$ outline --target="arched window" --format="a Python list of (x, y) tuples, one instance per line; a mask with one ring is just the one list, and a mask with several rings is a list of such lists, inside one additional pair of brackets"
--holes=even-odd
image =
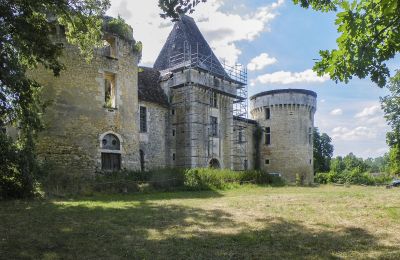
[[(119, 152), (121, 148), (120, 141), (118, 137), (116, 135), (112, 134), (106, 134), (101, 141), (101, 147), (103, 151), (101, 155), (102, 170), (111, 171), (117, 171), (121, 169), (121, 155)], [(105, 151), (108, 150), (110, 151)]]
[(112, 134), (106, 134), (102, 140), (102, 149), (113, 150), (120, 150), (120, 142), (117, 136), (116, 136)]

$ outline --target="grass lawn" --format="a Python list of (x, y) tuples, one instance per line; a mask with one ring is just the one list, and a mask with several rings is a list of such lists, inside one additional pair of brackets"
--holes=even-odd
[(371, 258), (400, 259), (400, 189), (386, 189), (382, 187), (347, 187), (324, 186), (314, 188), (284, 187), (280, 188), (246, 186), (233, 190), (216, 192), (183, 192), (128, 195), (99, 195), (74, 199), (42, 201), (16, 201), (0, 202), (0, 259), (28, 258), (41, 259), (118, 259), (122, 258), (135, 259), (209, 259), (213, 258), (248, 259), (304, 258), (308, 259), (335, 258)]

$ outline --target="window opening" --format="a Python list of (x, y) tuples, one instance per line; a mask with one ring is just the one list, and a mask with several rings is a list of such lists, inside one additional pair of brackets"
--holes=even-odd
[(266, 145), (270, 145), (271, 143), (271, 132), (270, 127), (266, 127), (265, 130), (265, 143)]
[(218, 121), (217, 117), (210, 116), (211, 131), (210, 135), (214, 137), (218, 136)]
[(147, 131), (147, 109), (146, 107), (140, 106), (140, 132), (142, 133), (146, 133)]
[(115, 108), (116, 106), (116, 89), (115, 78), (115, 74), (111, 73), (105, 73), (104, 76), (104, 81), (105, 103), (105, 107), (110, 108)]

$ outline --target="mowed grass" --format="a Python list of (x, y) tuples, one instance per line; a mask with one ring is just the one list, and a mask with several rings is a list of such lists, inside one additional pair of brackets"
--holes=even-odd
[(347, 258), (352, 259), (369, 258), (400, 259), (400, 189), (386, 189), (382, 187), (349, 187), (323, 186), (316, 188), (286, 187), (278, 188), (249, 186), (233, 190), (217, 192), (183, 192), (128, 195), (99, 195), (68, 200), (22, 201), (0, 202), (0, 259), (124, 259), (295, 259)]

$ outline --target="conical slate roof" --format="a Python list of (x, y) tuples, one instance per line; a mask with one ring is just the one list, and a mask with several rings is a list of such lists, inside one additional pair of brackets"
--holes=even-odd
[[(196, 24), (193, 18), (185, 15), (181, 15), (179, 20), (175, 24), (167, 39), (167, 40), (154, 64), (154, 68), (160, 70), (174, 69), (184, 65), (184, 61), (190, 61), (192, 66), (207, 70), (216, 75), (224, 77), (228, 79), (229, 77), (225, 71), (205, 39), (204, 38)], [(189, 49), (191, 49), (192, 57), (188, 55), (184, 58), (183, 53), (189, 54)], [(198, 56), (193, 54), (198, 53)]]

